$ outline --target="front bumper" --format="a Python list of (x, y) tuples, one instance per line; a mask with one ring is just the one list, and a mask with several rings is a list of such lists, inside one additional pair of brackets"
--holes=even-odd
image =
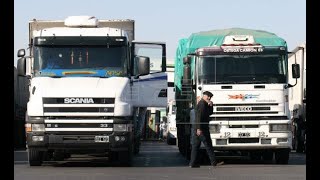
[[(53, 149), (81, 149), (86, 150), (95, 149), (101, 149), (115, 151), (127, 151), (132, 144), (133, 134), (132, 132), (116, 132), (105, 134), (103, 132), (87, 134), (53, 134), (37, 133), (31, 132), (33, 133), (27, 133), (27, 146), (29, 147), (46, 150)], [(108, 141), (104, 142), (96, 142), (96, 136), (107, 136)], [(32, 136), (43, 136), (43, 141), (34, 141)], [(116, 136), (123, 140), (116, 141)]]
[[(290, 120), (270, 120), (267, 122), (260, 121), (256, 121), (220, 122), (215, 122), (211, 124), (221, 123), (221, 128), (219, 133), (213, 133), (211, 132), (210, 136), (212, 140), (212, 144), (215, 149), (220, 150), (244, 150), (267, 149), (275, 149), (292, 148), (292, 133), (289, 128), (287, 131), (273, 132), (270, 131), (270, 124), (290, 124)], [(233, 125), (247, 125), (251, 128), (232, 128)]]

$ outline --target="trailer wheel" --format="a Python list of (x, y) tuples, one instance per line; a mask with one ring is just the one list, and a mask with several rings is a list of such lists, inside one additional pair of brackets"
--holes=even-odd
[(41, 151), (34, 149), (31, 148), (29, 149), (28, 150), (29, 165), (31, 166), (41, 166), (43, 161), (43, 151)]

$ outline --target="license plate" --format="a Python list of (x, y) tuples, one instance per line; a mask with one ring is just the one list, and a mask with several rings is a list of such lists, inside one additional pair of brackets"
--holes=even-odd
[(238, 137), (250, 137), (250, 133), (238, 133)]
[(109, 136), (95, 136), (95, 142), (109, 142)]

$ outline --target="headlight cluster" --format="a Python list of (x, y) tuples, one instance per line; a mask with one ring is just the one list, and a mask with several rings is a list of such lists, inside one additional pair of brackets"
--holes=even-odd
[(45, 130), (45, 125), (43, 124), (29, 124), (29, 123), (25, 125), (26, 132), (44, 132)]
[(288, 124), (270, 124), (270, 132), (277, 132), (290, 131), (290, 125)]
[(127, 124), (114, 124), (113, 126), (113, 130), (116, 131), (120, 132), (124, 132), (128, 131), (128, 127)]
[(209, 129), (210, 133), (220, 133), (221, 126), (217, 124), (211, 124), (213, 125), (209, 125)]

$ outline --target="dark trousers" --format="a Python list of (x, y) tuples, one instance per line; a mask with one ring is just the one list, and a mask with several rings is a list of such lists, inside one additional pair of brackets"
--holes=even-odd
[(193, 139), (192, 145), (191, 158), (189, 166), (190, 165), (195, 165), (197, 161), (198, 154), (200, 147), (202, 141), (205, 147), (211, 163), (212, 165), (216, 160), (214, 152), (212, 145), (212, 141), (210, 137), (210, 133), (209, 130), (203, 130), (202, 133), (202, 135), (198, 136), (197, 137), (196, 132), (193, 132), (192, 135), (193, 136), (192, 141)]

